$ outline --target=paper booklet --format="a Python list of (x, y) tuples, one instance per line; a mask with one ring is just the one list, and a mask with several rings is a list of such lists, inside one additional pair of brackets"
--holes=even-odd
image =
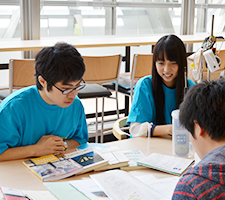
[(83, 167), (79, 164), (70, 159), (63, 157), (58, 158), (58, 157), (52, 154), (50, 155), (44, 156), (36, 158), (29, 159), (23, 161), (23, 164), (30, 170), (39, 178), (43, 181), (53, 181), (65, 178), (73, 175), (82, 171)]
[(105, 167), (100, 167), (94, 170), (97, 171), (101, 171), (105, 170), (118, 168), (128, 166), (128, 163), (129, 161), (122, 151), (120, 151), (118, 147), (110, 147), (108, 148), (98, 149), (98, 151), (104, 158), (108, 160), (109, 165), (103, 166)]
[(145, 169), (148, 167), (142, 166), (137, 164), (138, 161), (146, 157), (140, 150), (124, 150), (126, 151), (122, 151), (129, 161), (128, 166), (124, 166), (119, 169), (123, 170), (127, 170), (126, 171), (130, 170)]
[(179, 157), (170, 156), (156, 153), (153, 153), (151, 154), (145, 158), (144, 158), (137, 162), (138, 164), (151, 168), (165, 172), (176, 175), (181, 175), (193, 162), (194, 164), (194, 160), (190, 159), (183, 158)]
[[(77, 148), (78, 150), (81, 149), (93, 148), (94, 149), (101, 154), (104, 158), (105, 159), (107, 159), (109, 164), (103, 167), (96, 168), (95, 171), (101, 171), (111, 169), (119, 168), (123, 167), (127, 167), (129, 164), (128, 165), (129, 159), (125, 155), (123, 151), (122, 151), (117, 147), (111, 147), (104, 144), (98, 143), (86, 143), (88, 144), (81, 145)], [(145, 167), (141, 166), (139, 167), (143, 168)]]
[(122, 170), (112, 170), (108, 171), (92, 175), (89, 176), (94, 180), (110, 199), (115, 200), (121, 199), (126, 200), (147, 200), (151, 199), (158, 200), (164, 200), (168, 199), (166, 198), (162, 195), (154, 190), (144, 183), (127, 172)]
[(85, 149), (77, 151), (71, 153), (65, 154), (64, 158), (69, 158), (78, 163), (83, 167), (83, 170), (77, 174), (82, 174), (93, 170), (97, 168), (103, 167), (107, 165), (109, 165), (108, 162), (108, 160), (104, 158), (101, 154), (94, 149), (92, 148), (89, 148)]

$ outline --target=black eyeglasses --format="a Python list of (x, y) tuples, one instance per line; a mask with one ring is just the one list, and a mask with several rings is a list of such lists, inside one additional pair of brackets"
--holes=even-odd
[(63, 95), (66, 95), (70, 93), (75, 90), (78, 91), (84, 88), (86, 85), (85, 81), (82, 79), (81, 79), (79, 83), (78, 82), (79, 86), (76, 86), (76, 87), (72, 89), (62, 90), (56, 86), (57, 85), (52, 84), (55, 88), (62, 92)]

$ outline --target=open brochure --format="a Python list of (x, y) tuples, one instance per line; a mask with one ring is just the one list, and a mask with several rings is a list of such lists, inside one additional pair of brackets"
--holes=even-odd
[(148, 156), (142, 159), (137, 162), (140, 166), (141, 165), (158, 170), (172, 174), (177, 175), (181, 175), (193, 162), (194, 164), (194, 160), (190, 159), (183, 158), (179, 157), (170, 156), (156, 153), (153, 153)]
[(98, 152), (92, 148), (89, 148), (81, 150), (66, 154), (65, 155), (64, 157), (68, 159), (71, 159), (76, 162), (80, 164), (83, 168), (83, 170), (79, 173), (77, 174), (82, 174), (93, 170), (97, 168), (103, 167), (108, 165), (108, 160), (104, 159), (104, 157)]
[[(107, 165), (93, 169), (96, 171), (101, 171), (111, 169), (119, 168), (123, 167), (127, 167), (129, 164), (128, 165), (129, 160), (121, 150), (117, 147), (111, 147), (104, 144), (94, 143), (89, 143), (80, 146), (76, 149), (80, 150), (85, 149), (92, 148), (98, 152), (105, 160), (108, 160), (108, 165)], [(141, 165), (140, 167), (142, 167)]]
[(52, 154), (50, 155), (44, 156), (36, 158), (29, 159), (23, 161), (23, 164), (30, 170), (39, 178), (43, 181), (53, 181), (65, 178), (73, 175), (82, 171), (84, 169), (81, 165), (69, 158), (62, 157), (58, 158), (58, 157)]
[(125, 200), (129, 200), (133, 199), (138, 200), (147, 200), (151, 199), (158, 200), (165, 200), (166, 198), (162, 195), (154, 190), (144, 183), (127, 172), (126, 172), (122, 170), (111, 170), (109, 171), (97, 174), (91, 175), (90, 176), (100, 187), (110, 199), (115, 200), (121, 199)]

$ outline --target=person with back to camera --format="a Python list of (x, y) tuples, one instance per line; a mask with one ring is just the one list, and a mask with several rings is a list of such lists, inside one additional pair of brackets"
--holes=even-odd
[[(153, 51), (153, 60), (152, 75), (146, 76), (140, 79), (137, 83), (134, 90), (134, 96), (130, 112), (128, 118), (127, 123), (130, 124), (130, 132), (133, 137), (144, 136), (148, 135), (153, 136), (172, 134), (172, 121), (171, 112), (178, 108), (183, 99), (185, 83), (185, 76), (184, 74), (187, 68), (186, 51), (183, 43), (176, 35), (168, 35), (162, 37), (156, 44)], [(189, 88), (195, 84), (192, 80), (187, 79), (187, 84)]]
[(225, 141), (225, 78), (212, 81), (204, 81), (191, 88), (187, 93), (183, 102), (180, 107), (179, 119), (181, 124), (190, 132), (190, 138), (193, 146), (201, 161), (193, 167), (190, 167), (180, 180), (177, 185), (173, 194), (173, 200), (191, 199), (189, 200), (198, 199), (225, 199)]
[(56, 46), (43, 48), (37, 55), (35, 61), (35, 68), (36, 86), (32, 86), (21, 89), (14, 92), (3, 100), (0, 105), (0, 161), (19, 159), (30, 157), (37, 157), (51, 154), (66, 153), (67, 147), (69, 151), (75, 150), (78, 145), (88, 142), (88, 134), (86, 120), (83, 106), (76, 93), (86, 85), (82, 78), (85, 71), (85, 67), (83, 59), (78, 51), (73, 46), (66, 43), (57, 43)]

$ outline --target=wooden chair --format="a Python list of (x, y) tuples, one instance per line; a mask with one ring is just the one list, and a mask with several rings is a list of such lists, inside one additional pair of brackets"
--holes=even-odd
[(9, 89), (11, 94), (13, 91), (13, 89), (18, 89), (24, 87), (25, 87), (36, 84), (36, 80), (34, 75), (35, 73), (34, 65), (35, 61), (34, 59), (10, 59), (9, 62)]
[(118, 79), (122, 57), (121, 55), (111, 55), (109, 56), (81, 56), (83, 57), (86, 68), (83, 78), (87, 84), (85, 88), (79, 91), (78, 94), (79, 98), (83, 99), (88, 98), (95, 98), (96, 100), (96, 111), (95, 115), (96, 121), (96, 131), (95, 142), (98, 142), (98, 98), (102, 98), (102, 110), (101, 131), (101, 144), (103, 141), (104, 117), (104, 98), (107, 97), (111, 97), (112, 93), (102, 86), (101, 85), (102, 83), (115, 81), (116, 83), (116, 90), (115, 94), (117, 114), (117, 118), (119, 118), (118, 95)]
[[(127, 84), (126, 83), (127, 88), (126, 88), (122, 85), (119, 84), (118, 91), (126, 95), (131, 97), (131, 102), (133, 99), (133, 93), (134, 87), (136, 83), (140, 78), (145, 76), (147, 75), (151, 75), (152, 73), (153, 54), (134, 54), (132, 68), (131, 72), (124, 73), (120, 74), (120, 79), (119, 83), (122, 82), (126, 82)], [(114, 90), (115, 90), (115, 85), (113, 84), (108, 84), (110, 83), (106, 84), (103, 84), (103, 86), (109, 89)]]
[(148, 55), (140, 54), (135, 54), (134, 57), (133, 61), (133, 65), (131, 75), (130, 77), (131, 81), (131, 92), (130, 90), (131, 102), (133, 99), (133, 90), (136, 83), (139, 79), (145, 76), (153, 74), (152, 73), (153, 55), (154, 54), (146, 54)]

